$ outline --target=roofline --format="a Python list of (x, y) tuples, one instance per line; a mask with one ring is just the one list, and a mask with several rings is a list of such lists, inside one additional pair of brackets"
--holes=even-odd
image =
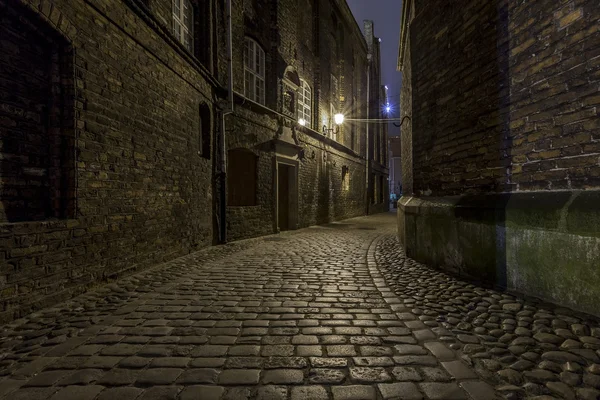
[(359, 25), (346, 0), (333, 0), (332, 2), (337, 4), (341, 11), (347, 15), (345, 16), (350, 16), (350, 18), (354, 23), (353, 30), (351, 27), (355, 36), (359, 37), (364, 50), (368, 52), (368, 48), (366, 40)]
[(409, 23), (408, 19), (410, 14), (411, 8), (412, 0), (403, 0), (403, 3), (401, 15), (400, 33), (398, 55), (397, 70), (400, 71), (404, 64), (404, 59), (406, 46), (406, 42), (408, 38), (408, 27)]

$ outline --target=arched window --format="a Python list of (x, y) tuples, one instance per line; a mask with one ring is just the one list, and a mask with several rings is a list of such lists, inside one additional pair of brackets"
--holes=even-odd
[(265, 54), (261, 47), (253, 40), (249, 38), (245, 38), (244, 58), (245, 72), (244, 76), (245, 96), (250, 99), (260, 104), (265, 104)]
[(249, 150), (245, 149), (233, 149), (228, 151), (227, 170), (227, 180), (228, 206), (256, 206), (257, 167), (257, 156)]
[(190, 0), (172, 0), (173, 28), (173, 32), (176, 37), (186, 48), (186, 49), (192, 53), (194, 52), (194, 9)]
[(302, 80), (301, 79), (301, 83), (298, 95), (298, 118), (305, 120), (305, 126), (312, 128), (312, 116), (311, 112), (312, 92), (311, 88), (306, 81)]

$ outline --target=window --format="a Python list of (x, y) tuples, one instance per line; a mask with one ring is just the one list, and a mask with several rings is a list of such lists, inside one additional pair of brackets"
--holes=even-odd
[(261, 47), (252, 39), (246, 38), (245, 42), (244, 57), (245, 73), (244, 77), (245, 89), (245, 96), (254, 101), (261, 104), (265, 104), (265, 54)]
[(193, 28), (194, 24), (193, 11), (193, 6), (190, 0), (173, 0), (172, 4), (173, 8), (173, 32), (176, 37), (184, 46), (187, 50), (193, 53), (194, 49), (194, 39), (193, 41), (194, 33)]
[(343, 166), (342, 169), (342, 189), (346, 191), (350, 191), (350, 174), (348, 166)]
[(233, 149), (228, 152), (227, 179), (228, 206), (252, 206), (256, 205), (257, 162), (257, 157), (250, 150), (244, 149)]
[(58, 218), (73, 218), (76, 214), (76, 178), (74, 114), (78, 108), (75, 104), (73, 54), (70, 44), (48, 23), (23, 6), (16, 3), (7, 7), (0, 1), (0, 83), (2, 94), (0, 98), (0, 139), (2, 143), (2, 157), (0, 161), (0, 224), (27, 221), (37, 221)]
[(298, 118), (306, 120), (306, 126), (310, 128), (312, 126), (311, 121), (312, 121), (311, 108), (312, 96), (312, 92), (311, 88), (305, 80), (301, 80), (301, 85), (299, 90), (298, 101)]

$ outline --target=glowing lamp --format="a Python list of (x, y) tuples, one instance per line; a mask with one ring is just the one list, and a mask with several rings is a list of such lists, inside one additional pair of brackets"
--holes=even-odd
[(306, 125), (306, 121), (302, 118), (301, 117), (298, 121), (298, 122), (301, 126), (305, 126)]
[(337, 125), (341, 125), (344, 121), (344, 116), (345, 115), (337, 113), (339, 114), (335, 114), (334, 118), (335, 122)]

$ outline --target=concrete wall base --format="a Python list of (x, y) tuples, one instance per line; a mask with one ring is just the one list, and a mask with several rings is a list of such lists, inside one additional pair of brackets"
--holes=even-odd
[(490, 282), (502, 288), (532, 296), (600, 316), (600, 206), (600, 191), (562, 191), (558, 192), (532, 192), (486, 195), (473, 195), (437, 198), (402, 197), (398, 203), (398, 234), (408, 256), (418, 261), (468, 277)]

